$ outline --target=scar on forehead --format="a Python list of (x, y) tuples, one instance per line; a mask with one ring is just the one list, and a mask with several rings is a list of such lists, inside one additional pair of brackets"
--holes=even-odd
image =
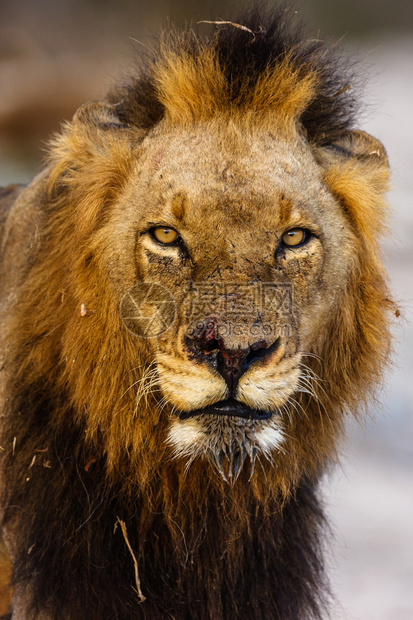
[(154, 170), (158, 170), (163, 159), (165, 155), (166, 149), (164, 148), (160, 148), (162, 149), (158, 149), (152, 157), (151, 163)]
[(182, 220), (185, 215), (185, 211), (187, 204), (188, 200), (186, 194), (180, 191), (175, 194), (172, 199), (171, 208), (172, 213), (177, 220)]

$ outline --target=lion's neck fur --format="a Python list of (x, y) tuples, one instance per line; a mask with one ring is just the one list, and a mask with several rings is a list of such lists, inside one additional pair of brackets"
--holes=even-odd
[[(50, 619), (150, 618), (213, 619), (236, 617), (248, 619), (281, 618), (285, 620), (321, 617), (323, 581), (319, 535), (323, 527), (323, 519), (313, 483), (303, 480), (288, 500), (272, 499), (263, 503), (247, 492), (248, 476), (240, 477), (234, 487), (222, 482), (212, 484), (205, 462), (191, 469), (184, 485), (179, 462), (164, 461), (143, 490), (135, 483), (126, 495), (122, 482), (107, 482), (103, 460), (89, 460), (82, 448), (82, 432), (74, 428), (55, 433), (47, 452), (35, 451), (37, 462), (28, 467), (20, 452), (26, 455), (31, 436), (50, 438), (50, 429), (43, 428), (38, 415), (27, 417), (20, 430), (14, 422), (13, 431), (20, 440), (16, 444), (9, 478), (4, 519), (8, 532), (18, 527), (19, 539), (14, 561), (15, 579), (23, 587), (31, 579), (30, 591), (25, 598), (31, 601), (28, 616), (36, 618), (36, 609), (49, 609)], [(47, 471), (54, 484), (36, 484), (36, 477)], [(22, 511), (32, 515), (31, 520), (21, 519)], [(41, 405), (44, 413), (51, 404), (44, 400)], [(140, 603), (139, 588), (146, 600)]]

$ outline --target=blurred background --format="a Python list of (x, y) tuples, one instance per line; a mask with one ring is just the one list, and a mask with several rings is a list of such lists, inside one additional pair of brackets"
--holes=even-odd
[[(360, 121), (360, 126), (380, 139), (387, 148), (393, 171), (393, 186), (389, 198), (393, 213), (392, 235), (382, 244), (395, 296), (400, 303), (403, 317), (396, 326), (395, 364), (382, 395), (382, 407), (375, 410), (362, 428), (349, 420), (349, 438), (344, 446), (341, 464), (324, 481), (324, 497), (335, 535), (329, 570), (337, 600), (332, 620), (413, 620), (413, 237), (413, 2), (408, 0), (298, 0), (289, 8), (308, 24), (308, 36), (338, 41), (356, 56), (366, 77), (365, 100), (368, 105)], [(127, 73), (137, 56), (156, 43), (156, 35), (170, 20), (178, 25), (195, 25), (198, 20), (232, 19), (240, 4), (232, 0), (38, 0), (34, 2), (0, 0), (0, 186), (15, 182), (26, 183), (40, 169), (47, 138), (85, 101), (103, 97), (112, 83)]]

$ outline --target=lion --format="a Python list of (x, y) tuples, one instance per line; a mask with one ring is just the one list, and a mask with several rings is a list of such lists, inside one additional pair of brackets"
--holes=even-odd
[(374, 394), (390, 355), (392, 302), (377, 242), (386, 229), (389, 165), (384, 146), (355, 126), (359, 101), (351, 66), (344, 66), (335, 49), (319, 41), (307, 41), (280, 10), (270, 17), (256, 12), (233, 22), (216, 23), (209, 38), (189, 32), (165, 35), (153, 56), (127, 83), (113, 88), (106, 100), (84, 104), (51, 142), (46, 167), (27, 187), (11, 186), (1, 194), (1, 338), (0, 359), (2, 531), (13, 566), (12, 620), (193, 619), (297, 620), (324, 617), (330, 600), (322, 553), (326, 526), (318, 491), (320, 476), (335, 458), (347, 416), (359, 412)]

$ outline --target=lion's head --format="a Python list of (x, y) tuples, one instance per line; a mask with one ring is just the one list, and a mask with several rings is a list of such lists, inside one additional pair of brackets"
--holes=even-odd
[[(164, 124), (141, 142), (138, 169), (129, 179), (114, 210), (118, 222), (128, 230), (127, 270), (134, 275), (120, 309), (125, 323), (136, 335), (136, 347), (142, 346), (139, 338), (147, 337), (146, 380), (139, 385), (137, 411), (147, 392), (153, 392), (161, 416), (169, 417), (166, 442), (174, 448), (174, 454), (190, 460), (207, 456), (225, 476), (237, 475), (246, 458), (253, 467), (256, 455), (279, 461), (281, 450), (288, 456), (308, 441), (304, 418), (316, 431), (321, 444), (335, 432), (330, 420), (332, 406), (328, 376), (334, 369), (324, 367), (325, 348), (344, 346), (333, 334), (334, 324), (346, 329), (337, 313), (350, 312), (353, 323), (359, 310), (345, 307), (360, 241), (343, 206), (326, 185), (325, 170), (315, 149), (306, 143), (298, 130), (289, 137), (250, 121), (250, 125), (219, 116), (189, 127)], [(381, 147), (366, 138), (366, 149), (377, 150), (372, 167), (380, 161)], [(346, 381), (343, 369), (339, 381)]]

